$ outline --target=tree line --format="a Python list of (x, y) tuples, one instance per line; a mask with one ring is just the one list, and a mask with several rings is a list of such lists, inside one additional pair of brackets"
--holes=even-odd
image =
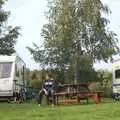
[[(95, 72), (97, 73), (95, 74), (96, 76), (94, 80), (90, 81), (89, 85), (89, 89), (92, 91), (104, 91), (104, 94), (107, 98), (109, 95), (109, 98), (112, 94), (112, 73), (106, 70), (100, 70)], [(55, 72), (54, 72), (50, 70), (35, 70), (29, 71), (31, 70), (27, 69), (27, 76), (26, 74), (27, 86), (30, 87), (37, 88), (41, 88), (41, 82), (43, 79), (44, 77), (44, 80), (47, 74), (48, 76), (48, 74), (52, 76), (54, 80), (55, 79), (57, 79), (53, 76), (55, 76)], [(65, 79), (64, 83), (69, 84), (71, 84), (73, 80), (71, 77), (69, 80)], [(60, 79), (59, 77), (61, 76), (58, 76), (58, 81), (56, 82), (60, 83)]]

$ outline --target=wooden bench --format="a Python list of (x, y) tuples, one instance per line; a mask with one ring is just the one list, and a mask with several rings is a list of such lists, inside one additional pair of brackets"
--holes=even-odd
[(86, 101), (88, 105), (89, 97), (90, 96), (84, 95), (85, 96), (78, 95), (77, 98), (78, 96), (77, 100), (78, 98), (78, 103), (81, 103), (81, 100), (86, 100)]
[(99, 91), (101, 92), (75, 92), (77, 93), (73, 92), (75, 93), (72, 92), (68, 93), (66, 92), (56, 93), (56, 104), (77, 104), (81, 103), (82, 100), (86, 100), (87, 104), (89, 102), (89, 98), (90, 98), (97, 104), (101, 102), (101, 94), (104, 92)]
[(78, 102), (76, 98), (72, 98), (72, 96), (75, 94), (73, 92), (67, 93), (69, 92), (59, 92), (61, 93), (56, 93), (55, 97), (56, 95), (56, 104), (77, 104)]
[(87, 84), (65, 84), (61, 86), (60, 85), (60, 89), (59, 92), (55, 94), (56, 98), (56, 104), (62, 104), (60, 103), (65, 104), (74, 104), (78, 103), (77, 104), (81, 103), (82, 100), (86, 100), (88, 104), (89, 97), (90, 98), (96, 103), (100, 103), (101, 101), (101, 94), (103, 93), (102, 91), (94, 92), (90, 92), (90, 91)]
[(85, 95), (80, 95), (77, 91), (76, 93), (74, 92), (75, 93), (71, 92), (70, 93), (64, 92), (60, 92), (62, 93), (56, 93), (56, 104), (77, 104), (81, 103), (81, 100), (86, 100), (88, 104), (88, 100), (89, 96)]

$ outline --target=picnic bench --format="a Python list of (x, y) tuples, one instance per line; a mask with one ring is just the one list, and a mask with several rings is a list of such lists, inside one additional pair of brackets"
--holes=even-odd
[(94, 92), (90, 92), (88, 88), (88, 85), (84, 84), (68, 84), (61, 86), (61, 89), (58, 93), (57, 91), (55, 95), (56, 97), (56, 104), (80, 104), (82, 100), (84, 100), (88, 103), (89, 98), (90, 98), (97, 104), (101, 102), (101, 94), (103, 93), (102, 91)]

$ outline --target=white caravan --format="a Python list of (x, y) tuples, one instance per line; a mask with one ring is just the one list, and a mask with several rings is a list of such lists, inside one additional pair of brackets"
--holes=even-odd
[(119, 99), (120, 97), (120, 59), (115, 61), (114, 61), (112, 65), (113, 73), (113, 96), (115, 99)]
[(0, 98), (2, 99), (6, 99), (6, 98), (10, 100), (12, 100), (18, 98), (19, 98), (21, 89), (25, 87), (25, 82), (26, 84), (25, 77), (25, 68), (26, 66), (24, 62), (20, 57), (16, 56), (0, 56)]

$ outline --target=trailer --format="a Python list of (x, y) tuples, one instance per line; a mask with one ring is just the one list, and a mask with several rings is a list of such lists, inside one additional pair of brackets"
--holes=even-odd
[(14, 100), (16, 101), (22, 98), (23, 99), (24, 99), (22, 95), (20, 94), (22, 93), (26, 92), (25, 91), (26, 86), (25, 73), (26, 64), (24, 62), (19, 56), (0, 56), (0, 100)]
[(120, 99), (120, 59), (115, 61), (114, 61), (112, 65), (113, 77), (113, 98), (116, 99)]

